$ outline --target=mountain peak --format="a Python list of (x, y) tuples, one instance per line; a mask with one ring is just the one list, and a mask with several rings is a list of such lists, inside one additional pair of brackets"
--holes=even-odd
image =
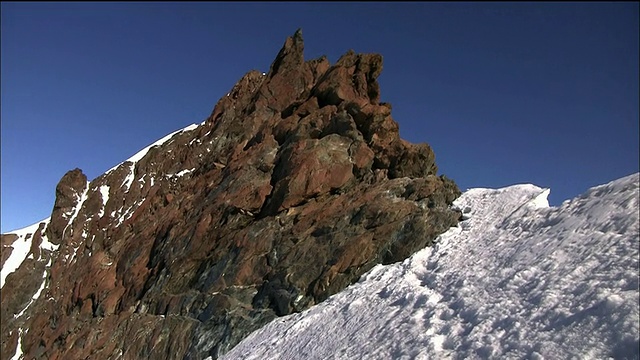
[(288, 37), (272, 64), (269, 73), (270, 77), (278, 73), (281, 68), (291, 70), (291, 68), (302, 66), (304, 62), (304, 41), (302, 35), (302, 30), (298, 28), (292, 37)]
[[(11, 296), (3, 296), (3, 317), (14, 319), (2, 328), (3, 357), (11, 357), (18, 347), (29, 358), (45, 353), (52, 358), (165, 358), (169, 348), (176, 358), (217, 356), (227, 351), (249, 333), (278, 316), (304, 310), (348, 286), (376, 264), (400, 261), (429, 244), (441, 233), (457, 223), (461, 214), (449, 206), (460, 193), (454, 182), (436, 174), (435, 156), (428, 144), (411, 144), (401, 139), (389, 105), (381, 102), (377, 79), (382, 69), (382, 57), (377, 54), (357, 54), (350, 50), (333, 65), (324, 57), (304, 62), (302, 33), (298, 31), (284, 42), (267, 75), (250, 70), (215, 106), (208, 120), (172, 133), (90, 182), (78, 169), (67, 173), (60, 182), (51, 218), (41, 235), (59, 248), (46, 247), (7, 276), (3, 290), (12, 288)], [(7, 237), (5, 249), (30, 239), (26, 235)]]

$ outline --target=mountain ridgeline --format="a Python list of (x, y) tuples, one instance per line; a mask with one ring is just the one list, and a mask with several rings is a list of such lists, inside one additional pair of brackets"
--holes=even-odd
[(90, 182), (78, 168), (65, 174), (57, 186), (55, 203), (49, 219), (14, 234), (2, 234), (2, 302), (1, 355), (4, 360), (21, 353), (27, 359), (198, 359), (221, 356), (255, 330), (279, 316), (301, 311), (346, 288), (377, 264), (394, 263), (431, 244), (437, 236), (457, 224), (462, 214), (450, 206), (461, 193), (455, 183), (444, 176), (438, 176), (434, 153), (428, 144), (411, 144), (401, 139), (389, 105), (381, 102), (377, 78), (383, 69), (381, 55), (347, 52), (332, 66), (325, 57), (304, 62), (302, 36), (298, 30), (283, 46), (266, 74), (250, 70), (216, 105), (207, 121), (175, 132)]

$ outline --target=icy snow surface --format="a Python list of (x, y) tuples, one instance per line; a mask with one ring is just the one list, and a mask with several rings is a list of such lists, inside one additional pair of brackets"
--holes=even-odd
[(501, 189), (470, 189), (454, 203), (464, 212), (466, 220), (442, 235), (436, 247), (423, 249), (402, 263), (375, 267), (356, 284), (304, 312), (277, 319), (249, 336), (226, 355), (225, 359), (463, 359), (485, 358), (534, 359), (638, 358), (639, 333), (638, 276), (639, 248), (638, 173), (591, 189), (587, 193), (558, 207), (549, 207), (546, 198), (550, 191), (531, 185), (517, 185)]

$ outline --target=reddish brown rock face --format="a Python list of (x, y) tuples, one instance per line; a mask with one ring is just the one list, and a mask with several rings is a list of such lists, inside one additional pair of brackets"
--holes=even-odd
[[(441, 233), (458, 223), (459, 214), (448, 207), (460, 193), (454, 182), (436, 174), (435, 156), (428, 144), (410, 144), (401, 140), (389, 104), (380, 103), (380, 90), (376, 79), (382, 71), (381, 55), (347, 53), (333, 66), (324, 58), (304, 62), (302, 36), (298, 31), (283, 47), (266, 75), (250, 71), (219, 101), (206, 122), (177, 133), (135, 162), (127, 162), (88, 183), (79, 169), (65, 175), (56, 189), (57, 198), (48, 227), (38, 234), (59, 247), (54, 251), (40, 251), (34, 236), (32, 261), (25, 261), (2, 288), (2, 358), (11, 358), (19, 341), (26, 359), (68, 359), (217, 358), (254, 330), (278, 316), (303, 310), (348, 286), (376, 264), (399, 261), (429, 244)], [(5, 255), (16, 236), (2, 235), (2, 262), (11, 255)], [(43, 281), (45, 286), (36, 301), (27, 301)]]

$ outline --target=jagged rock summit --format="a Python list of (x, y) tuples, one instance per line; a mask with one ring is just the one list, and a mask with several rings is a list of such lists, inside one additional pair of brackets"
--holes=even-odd
[(430, 244), (437, 235), (457, 224), (461, 214), (449, 207), (460, 192), (454, 182), (437, 174), (433, 151), (427, 144), (411, 144), (401, 139), (389, 105), (381, 102), (377, 79), (382, 69), (381, 55), (347, 52), (332, 66), (325, 57), (304, 62), (302, 33), (298, 30), (283, 46), (267, 73), (249, 71), (217, 104), (207, 121), (173, 133), (90, 182), (78, 168), (64, 175), (56, 189), (56, 199), (50, 219), (15, 234), (2, 234), (2, 358), (11, 358), (18, 350), (28, 359), (168, 359), (199, 359), (227, 352), (244, 337), (276, 317), (305, 309), (345, 288), (378, 263), (393, 263)]

